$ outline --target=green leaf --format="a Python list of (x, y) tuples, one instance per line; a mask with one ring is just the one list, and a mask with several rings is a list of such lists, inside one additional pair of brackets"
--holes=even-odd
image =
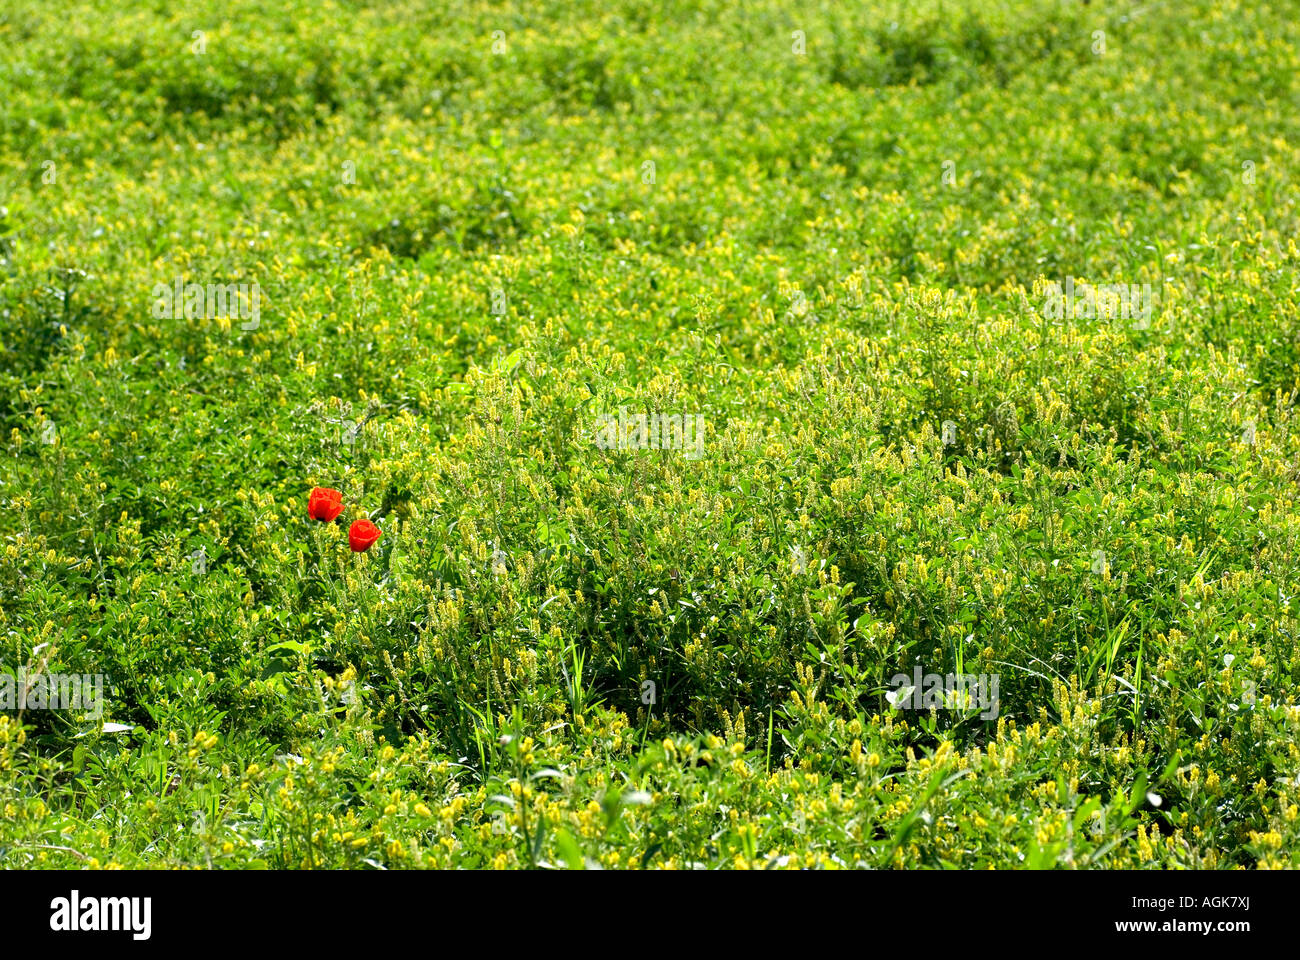
[(583, 856), (577, 843), (569, 832), (559, 829), (555, 834), (555, 843), (568, 869), (579, 870), (584, 868), (585, 864)]

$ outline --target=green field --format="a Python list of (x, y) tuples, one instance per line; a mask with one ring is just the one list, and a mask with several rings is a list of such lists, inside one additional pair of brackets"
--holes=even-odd
[[(549, 4), (230, 0), (201, 14), (174, 0), (5, 0), (0, 28), (0, 868), (1274, 868), (1300, 865), (1300, 415), (1300, 210), (1300, 3), (986, 0), (819, 4), (612, 0)], [(336, 520), (308, 514), (314, 487), (340, 492)], [(348, 533), (367, 519), (383, 534), (365, 550)]]

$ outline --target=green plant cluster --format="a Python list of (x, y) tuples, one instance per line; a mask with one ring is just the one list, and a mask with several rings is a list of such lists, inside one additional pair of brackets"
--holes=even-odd
[[(0, 867), (263, 868), (1291, 867), (1300, 863), (1299, 426), (1297, 4), (999, 1), (837, 4), (620, 0), (533, 4), (234, 0), (202, 14), (183, 4), (9, 0), (0, 12), (0, 690), (54, 675), (106, 676), (104, 710), (0, 709)], [(999, 677), (998, 709), (899, 709), (891, 679), (915, 670)], [(597, 446), (599, 416), (700, 415), (704, 453)], [(155, 289), (176, 283), (258, 285), (261, 317), (158, 314)], [(1043, 309), (1065, 279), (1150, 290), (1150, 322)], [(317, 485), (341, 491), (347, 519), (312, 521), (306, 499)], [(346, 524), (364, 516), (384, 531), (367, 552), (349, 550)]]

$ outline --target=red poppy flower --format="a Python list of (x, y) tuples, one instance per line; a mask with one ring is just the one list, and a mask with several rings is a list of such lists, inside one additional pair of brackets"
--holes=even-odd
[(367, 519), (358, 519), (351, 526), (349, 533), (349, 543), (353, 552), (363, 552), (367, 550), (383, 535), (381, 530), (372, 522)]
[(319, 521), (328, 522), (333, 521), (342, 512), (343, 508), (341, 493), (337, 489), (316, 487), (312, 490), (309, 497), (308, 508), (309, 516)]

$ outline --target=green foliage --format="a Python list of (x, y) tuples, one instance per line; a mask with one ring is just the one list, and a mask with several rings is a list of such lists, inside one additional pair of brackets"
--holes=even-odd
[[(0, 17), (0, 676), (106, 675), (104, 716), (85, 710), (0, 710), (0, 866), (399, 867), (1292, 867), (1298, 865), (1297, 397), (1300, 375), (1294, 90), (1300, 34), (1289, 5), (980, 2), (834, 5), (579, 2), (544, 14), (524, 5), (232, 1), (202, 21), (181, 5), (12, 1)], [(1152, 287), (1151, 323), (1046, 312), (1048, 284), (1069, 278)], [(999, 709), (900, 709), (885, 694), (915, 670), (999, 677)], [(258, 284), (261, 319), (157, 314), (154, 287), (176, 281)], [(599, 447), (599, 416), (701, 415), (703, 452)], [(341, 490), (346, 513), (319, 524), (305, 510), (313, 486)], [(384, 531), (368, 552), (349, 550), (348, 525), (366, 516)]]

